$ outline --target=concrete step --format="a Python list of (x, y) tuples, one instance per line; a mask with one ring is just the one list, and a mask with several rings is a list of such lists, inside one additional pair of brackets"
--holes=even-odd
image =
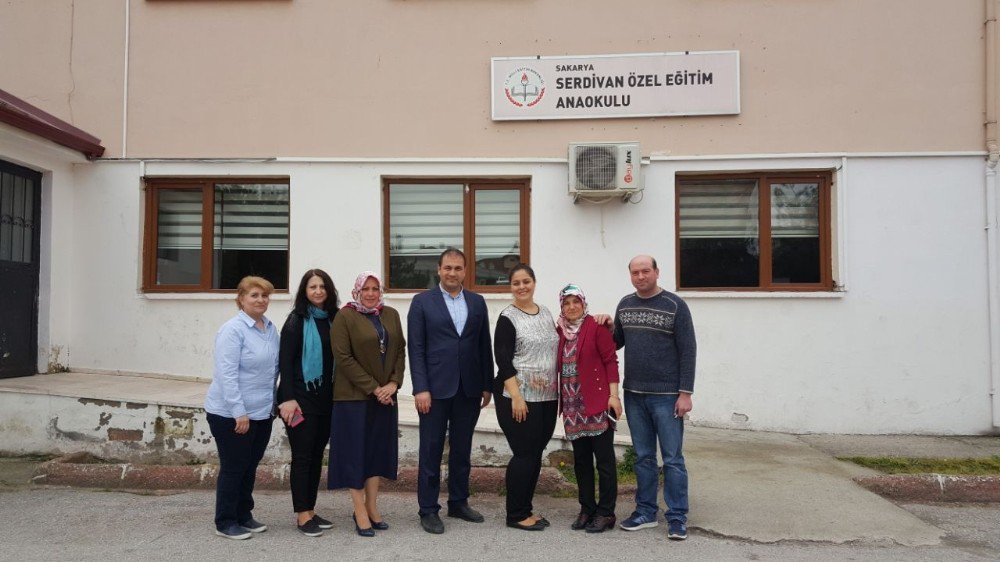
[[(84, 452), (106, 459), (134, 462), (179, 464), (216, 461), (217, 454), (202, 406), (209, 382), (160, 377), (73, 372), (0, 380), (0, 451), (19, 454), (32, 453), (62, 454)], [(510, 457), (509, 447), (496, 419), (495, 411), (491, 403), (481, 414), (473, 443), (473, 464), (480, 466), (505, 466)], [(417, 465), (419, 444), (418, 417), (411, 396), (399, 395), (399, 449), (401, 465)], [(264, 463), (281, 463), (291, 457), (282, 422), (276, 420)], [(554, 465), (571, 458), (571, 447), (559, 422), (544, 455)], [(630, 443), (626, 423), (621, 423), (616, 438), (619, 456)]]

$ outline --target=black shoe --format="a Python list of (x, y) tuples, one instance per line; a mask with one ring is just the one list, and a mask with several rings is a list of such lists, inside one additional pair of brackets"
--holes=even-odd
[(315, 514), (311, 520), (313, 522), (314, 522), (319, 529), (330, 529), (334, 527), (332, 522), (321, 517)]
[(537, 522), (537, 523), (542, 525), (544, 527), (548, 527), (551, 525), (549, 521), (545, 518), (540, 516)]
[(297, 526), (299, 531), (306, 536), (313, 537), (317, 537), (322, 536), (323, 532), (321, 528), (318, 525), (315, 518), (313, 518), (303, 524)]
[(420, 522), (423, 529), (427, 532), (433, 534), (443, 534), (445, 529), (442, 521), (437, 513), (431, 513), (429, 514), (422, 514), (420, 517)]
[(609, 516), (594, 516), (585, 529), (587, 533), (600, 533), (614, 528), (616, 521), (616, 517), (613, 515)]
[(359, 536), (366, 537), (375, 537), (375, 530), (371, 527), (363, 529), (359, 527), (356, 518), (354, 514), (352, 514), (352, 519), (354, 521), (356, 532)]
[(507, 527), (520, 530), (529, 531), (543, 531), (546, 527), (539, 521), (533, 524), (529, 525), (525, 525), (518, 522), (514, 522), (508, 521), (506, 524)]
[(378, 521), (370, 520), (372, 528), (380, 531), (384, 531), (389, 529), (389, 524), (384, 521)]
[(581, 511), (575, 521), (571, 525), (571, 530), (581, 530), (585, 529), (590, 522), (593, 516), (583, 511)]
[(467, 504), (461, 504), (453, 506), (449, 506), (447, 516), (449, 517), (456, 518), (475, 523), (481, 523), (485, 521), (484, 515), (473, 509)]
[(248, 530), (236, 524), (231, 524), (220, 529), (219, 528), (215, 531), (216, 535), (231, 539), (239, 540), (248, 539), (251, 537), (251, 532)]
[(264, 524), (257, 521), (251, 517), (251, 519), (245, 522), (240, 522), (239, 525), (252, 533), (261, 533), (267, 531), (268, 527)]
[(686, 523), (678, 520), (668, 521), (668, 539), (673, 540), (685, 540), (688, 535)]

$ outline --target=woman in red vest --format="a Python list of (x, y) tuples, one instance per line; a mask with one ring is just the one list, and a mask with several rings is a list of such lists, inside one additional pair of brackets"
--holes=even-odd
[[(578, 285), (568, 284), (559, 294), (561, 314), (557, 322), (559, 345), (557, 368), (559, 375), (560, 406), (563, 417), (566, 437), (571, 441), (581, 510), (570, 528), (595, 533), (612, 529), (616, 523), (617, 471), (614, 444), (615, 423), (622, 413), (622, 406), (618, 393), (619, 373), (616, 346), (609, 330), (599, 325), (587, 311), (586, 297)], [(599, 502), (595, 498), (594, 473), (595, 458), (599, 480)]]

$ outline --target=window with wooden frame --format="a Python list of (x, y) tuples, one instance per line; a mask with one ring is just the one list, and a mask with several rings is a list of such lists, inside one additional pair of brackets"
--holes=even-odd
[(271, 281), (277, 290), (288, 290), (289, 208), (289, 183), (287, 178), (147, 178), (143, 273), (143, 290), (147, 292), (232, 292), (244, 276), (256, 275)]
[(833, 291), (830, 218), (832, 171), (811, 172), (774, 172), (709, 175), (676, 175), (677, 287), (682, 290)]
[(463, 250), (468, 261), (465, 284), (469, 289), (484, 292), (504, 292), (509, 290), (508, 271), (516, 264), (529, 259), (529, 179), (409, 178), (383, 178), (383, 217), (385, 283), (389, 291), (423, 290), (438, 285), (437, 269), (439, 254), (449, 246)]

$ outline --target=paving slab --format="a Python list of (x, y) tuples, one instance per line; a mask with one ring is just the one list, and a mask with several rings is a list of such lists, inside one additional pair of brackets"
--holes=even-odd
[(686, 434), (685, 452), (690, 476), (691, 519), (701, 528), (730, 537), (737, 537), (760, 542), (775, 542), (785, 540), (808, 540), (841, 543), (853, 541), (888, 541), (906, 545), (931, 545), (940, 543), (943, 531), (926, 523), (887, 500), (862, 488), (853, 481), (853, 477), (872, 473), (866, 469), (834, 459), (804, 442), (795, 435), (696, 428)]

